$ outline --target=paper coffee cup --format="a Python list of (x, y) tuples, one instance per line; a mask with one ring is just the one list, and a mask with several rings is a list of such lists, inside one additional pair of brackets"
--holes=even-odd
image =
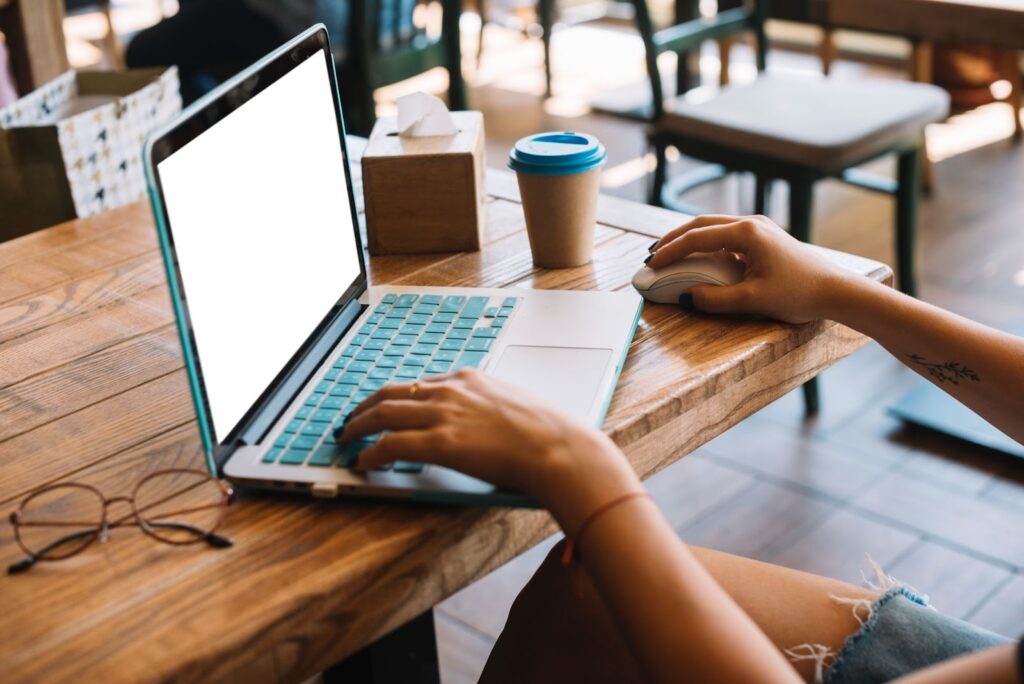
[(549, 132), (526, 137), (518, 141), (510, 153), (509, 167), (516, 171), (533, 259), (536, 266), (546, 268), (565, 268), (589, 263), (592, 257), (601, 167), (607, 156), (604, 148), (593, 136), (571, 132)]

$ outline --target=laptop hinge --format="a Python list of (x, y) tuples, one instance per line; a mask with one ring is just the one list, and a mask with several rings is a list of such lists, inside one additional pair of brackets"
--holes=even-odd
[(278, 418), (309, 378), (322, 364), (325, 359), (359, 316), (363, 308), (354, 297), (341, 311), (330, 325), (325, 329), (303, 358), (279, 386), (276, 392), (266, 400), (263, 407), (252, 419), (250, 423), (241, 433), (238, 438), (238, 444), (249, 445), (258, 443)]

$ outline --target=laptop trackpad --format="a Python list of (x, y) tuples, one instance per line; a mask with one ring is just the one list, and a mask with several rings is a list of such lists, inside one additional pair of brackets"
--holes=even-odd
[(595, 400), (611, 356), (612, 349), (551, 347), (511, 345), (506, 348), (490, 374), (529, 390), (543, 398), (549, 403), (578, 417), (586, 419)]

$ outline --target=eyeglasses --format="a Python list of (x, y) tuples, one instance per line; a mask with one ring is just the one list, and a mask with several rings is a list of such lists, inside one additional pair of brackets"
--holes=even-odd
[[(184, 545), (203, 542), (214, 548), (225, 548), (234, 545), (230, 538), (215, 534), (222, 522), (228, 505), (233, 498), (233, 490), (204, 471), (189, 469), (168, 469), (151, 473), (138, 482), (131, 496), (119, 496), (108, 499), (95, 487), (79, 483), (65, 483), (49, 486), (30, 494), (10, 516), (16, 541), (28, 556), (7, 568), (10, 575), (26, 571), (38, 562), (63, 560), (78, 554), (97, 539), (108, 541), (110, 528), (136, 526), (156, 541), (176, 545)], [(111, 505), (119, 502), (129, 504), (131, 512), (112, 520), (107, 516)]]

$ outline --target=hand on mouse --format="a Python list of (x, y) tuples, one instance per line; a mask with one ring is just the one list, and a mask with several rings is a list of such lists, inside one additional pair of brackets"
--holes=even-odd
[(647, 264), (650, 268), (662, 268), (693, 253), (724, 250), (738, 254), (746, 265), (743, 281), (731, 286), (696, 286), (691, 292), (695, 309), (712, 313), (742, 313), (763, 315), (791, 323), (803, 323), (821, 318), (828, 318), (836, 290), (852, 277), (850, 273), (829, 261), (805, 244), (795, 239), (765, 216), (738, 217), (722, 215), (705, 215), (669, 232), (652, 247), (652, 255)]
[(338, 436), (343, 443), (383, 432), (387, 433), (360, 453), (358, 468), (369, 469), (398, 459), (445, 466), (506, 488), (524, 492), (551, 511), (566, 529), (573, 529), (578, 517), (622, 492), (640, 489), (635, 474), (614, 443), (601, 432), (579, 422), (523, 390), (474, 370), (464, 369), (452, 375), (435, 376), (417, 382), (388, 384), (366, 399), (355, 410)]

